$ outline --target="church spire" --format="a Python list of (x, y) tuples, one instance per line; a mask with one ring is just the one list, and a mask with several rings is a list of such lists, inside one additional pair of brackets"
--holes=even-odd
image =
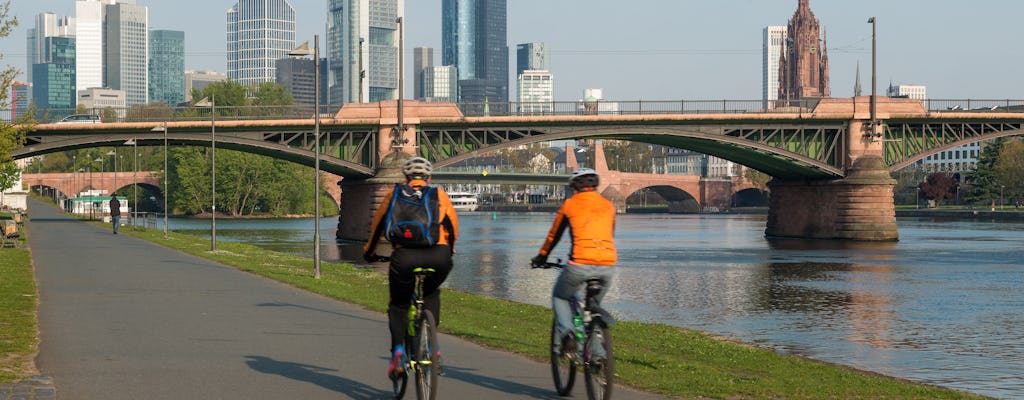
[(854, 97), (861, 96), (862, 91), (859, 68), (859, 61), (857, 62), (856, 71), (856, 76), (854, 88)]

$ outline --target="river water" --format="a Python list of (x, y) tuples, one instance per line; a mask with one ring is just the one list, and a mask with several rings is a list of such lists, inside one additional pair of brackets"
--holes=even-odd
[[(918, 381), (995, 397), (1024, 398), (1024, 223), (899, 219), (899, 243), (856, 243), (829, 241), (769, 240), (764, 237), (764, 216), (631, 214), (618, 217), (616, 242), (620, 253), (619, 275), (604, 304), (621, 319), (656, 322), (697, 329), (790, 353)], [(548, 305), (555, 270), (532, 270), (527, 266), (546, 234), (554, 214), (544, 213), (460, 213), (461, 236), (457, 248), (456, 267), (445, 285), (450, 288), (520, 302)], [(310, 254), (313, 219), (267, 220), (223, 220), (217, 220), (218, 240), (245, 242), (284, 252)], [(359, 246), (334, 246), (335, 218), (322, 219), (323, 260), (356, 259)], [(171, 220), (171, 229), (209, 237), (209, 220)], [(568, 248), (561, 243), (552, 256), (564, 255)]]

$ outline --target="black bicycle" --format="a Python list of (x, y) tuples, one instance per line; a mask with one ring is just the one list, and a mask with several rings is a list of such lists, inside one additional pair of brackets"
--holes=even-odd
[[(436, 320), (432, 313), (424, 307), (423, 285), (426, 278), (436, 271), (432, 268), (419, 267), (414, 269), (415, 279), (415, 285), (413, 301), (410, 307), (408, 317), (409, 323), (405, 346), (409, 350), (408, 361), (403, 373), (392, 380), (395, 399), (400, 400), (405, 394), (410, 373), (415, 376), (417, 400), (435, 400), (437, 392), (437, 384), (441, 369), (441, 362), (437, 334)], [(388, 262), (390, 258), (379, 256), (375, 261)]]
[[(585, 296), (582, 298), (577, 294), (571, 304), (576, 332), (557, 338), (557, 320), (552, 323), (551, 337), (552, 349), (550, 358), (553, 378), (557, 393), (561, 396), (568, 396), (574, 384), (577, 369), (583, 368), (589, 400), (606, 400), (611, 398), (613, 385), (614, 361), (610, 330), (609, 326), (614, 323), (613, 317), (601, 307), (596, 297), (603, 287), (600, 279), (594, 278), (586, 280)], [(554, 263), (535, 264), (530, 267), (546, 269), (566, 267), (560, 259)], [(556, 352), (554, 343), (560, 343), (560, 350)]]

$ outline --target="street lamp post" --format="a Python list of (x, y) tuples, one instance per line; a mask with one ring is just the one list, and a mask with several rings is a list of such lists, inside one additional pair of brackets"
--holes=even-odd
[(205, 98), (196, 103), (197, 106), (211, 106), (211, 251), (216, 251), (216, 162), (216, 150), (215, 127), (215, 94), (211, 94), (209, 101)]
[(165, 179), (164, 186), (164, 239), (168, 239), (168, 198), (169, 194), (168, 167), (168, 155), (167, 122), (165, 121), (163, 125), (154, 128), (150, 131), (157, 132), (163, 131), (164, 147), (164, 177)]
[(871, 87), (870, 110), (870, 134), (871, 140), (874, 140), (876, 133), (877, 116), (876, 112), (877, 102), (877, 96), (876, 91), (877, 87), (876, 74), (876, 17), (870, 17), (867, 22), (872, 25), (872, 80)]
[(314, 262), (314, 278), (318, 279), (321, 277), (320, 262), (320, 169), (319, 161), (320, 157), (320, 134), (319, 130), (320, 120), (320, 77), (319, 36), (314, 34), (314, 48), (311, 52), (307, 42), (287, 54), (291, 56), (304, 56), (312, 54), (314, 58), (314, 101), (315, 105), (314, 114), (314, 166), (315, 170), (314, 182), (315, 211), (314, 220), (313, 254)]

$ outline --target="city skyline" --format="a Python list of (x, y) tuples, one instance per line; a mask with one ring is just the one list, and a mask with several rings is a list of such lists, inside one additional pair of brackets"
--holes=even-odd
[[(547, 2), (536, 0), (514, 0), (508, 4), (508, 46), (529, 42), (545, 42), (551, 47), (551, 72), (559, 78), (555, 100), (578, 100), (586, 88), (602, 88), (607, 100), (737, 99), (759, 100), (762, 96), (762, 31), (768, 25), (784, 25), (797, 7), (797, 0), (728, 0), (717, 2), (684, 2), (665, 0), (649, 0), (646, 7), (621, 8), (610, 0)], [(878, 92), (883, 95), (889, 82), (928, 86), (930, 98), (1024, 98), (1024, 84), (1016, 79), (1014, 66), (1020, 62), (1020, 52), (996, 43), (1006, 36), (1024, 6), (1012, 1), (967, 2), (910, 0), (895, 3), (878, 0), (865, 0), (856, 4), (811, 0), (811, 6), (828, 40), (832, 97), (852, 97), (857, 65), (871, 66), (871, 27), (866, 18), (878, 18)], [(150, 8), (150, 28), (186, 31), (186, 69), (226, 72), (224, 13), (235, 1), (202, 2), (191, 0), (168, 3), (140, 0), (136, 3)], [(23, 80), (26, 62), (26, 33), (38, 13), (50, 11), (60, 16), (74, 16), (73, 0), (11, 2), (11, 12), (21, 23), (9, 37), (0, 40), (3, 63), (19, 69)], [(411, 64), (413, 47), (432, 47), (437, 54), (441, 49), (441, 1), (406, 3), (406, 62)], [(296, 45), (316, 35), (326, 36), (327, 0), (316, 2), (293, 2), (297, 20)], [(412, 65), (406, 65), (405, 98), (413, 98)], [(870, 68), (861, 68), (861, 83), (870, 82)], [(515, 52), (510, 50), (509, 63), (515, 64)], [(509, 85), (514, 87), (514, 77), (509, 76)], [(867, 83), (863, 94), (871, 93)]]

